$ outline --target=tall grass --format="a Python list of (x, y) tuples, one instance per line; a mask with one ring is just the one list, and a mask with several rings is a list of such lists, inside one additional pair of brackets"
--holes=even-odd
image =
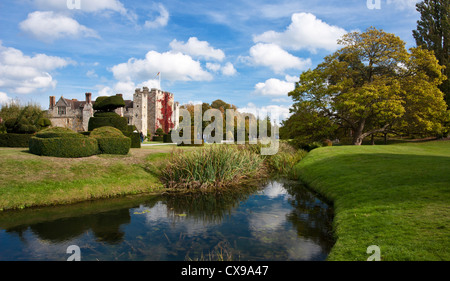
[(177, 150), (173, 152), (170, 157), (169, 162), (161, 171), (161, 179), (168, 188), (198, 188), (221, 187), (239, 184), (244, 180), (264, 172), (263, 158), (257, 154), (249, 150), (239, 148), (235, 146), (223, 145), (214, 145), (204, 148), (189, 152)]
[(297, 170), (293, 167), (307, 155), (307, 151), (300, 149), (296, 149), (290, 145), (284, 142), (280, 142), (279, 149), (278, 153), (266, 157), (265, 162), (270, 172), (279, 176), (284, 176), (293, 179), (297, 179), (299, 175)]

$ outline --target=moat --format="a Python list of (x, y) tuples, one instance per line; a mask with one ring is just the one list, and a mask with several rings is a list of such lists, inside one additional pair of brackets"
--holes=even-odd
[(39, 208), (19, 211), (6, 211), (0, 213), (0, 260), (67, 260), (71, 255), (65, 252), (69, 246), (75, 245), (79, 247), (82, 260), (148, 260), (152, 261), (191, 260), (232, 260), (236, 261), (287, 260), (325, 260), (333, 244), (332, 227), (333, 209), (299, 183), (282, 180), (272, 180), (259, 187), (249, 187), (237, 192), (226, 191), (213, 194), (186, 194), (155, 196), (135, 196), (82, 203), (68, 206)]

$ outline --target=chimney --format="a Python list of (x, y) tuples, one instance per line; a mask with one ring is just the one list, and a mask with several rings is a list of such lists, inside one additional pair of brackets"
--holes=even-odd
[(55, 100), (55, 96), (50, 96), (49, 104), (49, 108), (52, 109), (55, 107), (55, 102), (56, 104)]
[(119, 96), (123, 98), (123, 94), (120, 93), (115, 95)]
[(90, 93), (85, 93), (86, 97), (86, 104), (91, 104), (91, 98), (92, 94)]

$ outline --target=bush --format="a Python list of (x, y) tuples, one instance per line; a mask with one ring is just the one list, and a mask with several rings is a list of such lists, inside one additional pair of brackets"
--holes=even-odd
[(29, 145), (29, 140), (35, 135), (31, 134), (18, 134), (10, 133), (8, 134), (0, 134), (0, 147), (28, 147)]
[(131, 148), (140, 148), (141, 146), (140, 134), (138, 133), (131, 132), (128, 132), (124, 133), (125, 136), (131, 139)]
[(97, 98), (93, 106), (94, 111), (95, 110), (102, 111), (112, 111), (116, 109), (117, 108), (124, 107), (125, 103), (121, 95), (114, 95), (116, 96), (111, 96), (103, 97), (105, 96), (99, 97)]
[(135, 125), (128, 125), (127, 130), (126, 132), (123, 132), (123, 134), (131, 139), (131, 148), (139, 148), (141, 147), (141, 143), (140, 134), (137, 132), (133, 132), (136, 131), (137, 131), (137, 129)]
[(36, 134), (36, 137), (41, 138), (55, 138), (59, 137), (76, 138), (82, 138), (83, 136), (75, 132), (70, 129), (62, 127), (51, 127), (53, 128), (48, 128), (41, 131)]
[(117, 154), (124, 155), (128, 154), (129, 151), (131, 146), (131, 139), (127, 137), (123, 137), (121, 138), (97, 138), (98, 144), (99, 149), (100, 153), (107, 154)]
[(92, 131), (97, 128), (99, 128), (105, 126), (111, 126), (120, 130), (121, 131), (127, 131), (128, 127), (128, 123), (126, 118), (124, 117), (120, 117), (118, 114), (117, 116), (107, 117), (91, 117), (89, 120), (88, 127), (88, 131)]
[(164, 140), (163, 136), (153, 136), (152, 141), (160, 141), (160, 142), (164, 141)]
[(41, 129), (50, 127), (52, 125), (51, 121), (47, 118), (42, 118), (38, 119), (38, 120), (36, 124), (39, 126), (40, 130)]
[(89, 134), (91, 135), (89, 136), (98, 138), (101, 137), (109, 138), (120, 137), (124, 137), (123, 133), (119, 130), (113, 127), (109, 126), (103, 126), (105, 127), (101, 127), (94, 130)]
[(155, 133), (155, 135), (159, 136), (163, 136), (164, 134), (164, 132), (162, 128), (158, 128)]
[(120, 115), (119, 115), (115, 112), (95, 112), (94, 115), (94, 117), (120, 117)]
[(172, 143), (171, 135), (170, 133), (168, 134), (164, 134), (163, 137), (163, 142), (166, 143)]
[(125, 137), (123, 133), (119, 130), (113, 127), (107, 126), (101, 127), (96, 129), (91, 132), (90, 137), (97, 139), (100, 153), (109, 154), (120, 154), (124, 155), (128, 153), (131, 146), (131, 138)]
[(37, 131), (37, 127), (33, 125), (26, 119), (22, 117), (23, 118), (15, 118), (9, 119), (4, 122), (4, 125), (6, 128), (7, 133), (24, 134), (32, 134), (36, 132)]
[(95, 138), (91, 138), (81, 135), (74, 133), (81, 137), (67, 137), (67, 136), (51, 138), (46, 138), (32, 137), (29, 142), (29, 148), (31, 153), (38, 155), (60, 157), (71, 158), (86, 157), (91, 156), (97, 154), (98, 150), (98, 143)]

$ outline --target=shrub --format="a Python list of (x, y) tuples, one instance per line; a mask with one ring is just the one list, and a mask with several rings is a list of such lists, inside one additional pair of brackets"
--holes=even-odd
[(102, 111), (112, 111), (116, 109), (117, 108), (124, 107), (125, 103), (121, 95), (114, 95), (116, 96), (111, 96), (103, 97), (105, 96), (99, 97), (97, 98), (93, 106), (94, 111), (95, 110)]
[(9, 119), (4, 122), (4, 125), (6, 128), (7, 133), (24, 134), (32, 134), (36, 132), (37, 131), (37, 127), (36, 126), (31, 124), (28, 120), (23, 117), (21, 118), (15, 118)]
[(140, 148), (141, 146), (140, 134), (138, 133), (131, 132), (128, 132), (124, 133), (125, 136), (131, 139), (131, 148)]
[(94, 117), (120, 117), (120, 115), (119, 115), (115, 112), (103, 112), (99, 111), (101, 112), (96, 112), (94, 113)]
[(131, 139), (127, 137), (123, 137), (121, 138), (97, 138), (98, 144), (99, 149), (100, 153), (107, 154), (117, 154), (124, 155), (128, 154), (129, 151), (131, 146)]
[(89, 120), (88, 127), (88, 131), (92, 131), (97, 128), (99, 128), (105, 126), (111, 126), (120, 130), (121, 131), (127, 131), (128, 127), (128, 123), (126, 118), (124, 117), (120, 117), (118, 114), (117, 116), (107, 117), (91, 117)]
[(33, 134), (18, 134), (11, 133), (7, 134), (0, 134), (0, 147), (28, 147), (30, 138), (34, 136)]
[(161, 142), (164, 140), (163, 136), (153, 136), (152, 140), (155, 141), (161, 141)]
[(163, 136), (164, 134), (164, 132), (162, 128), (158, 128), (155, 133), (157, 136)]
[(45, 138), (33, 137), (30, 139), (29, 146), (30, 152), (37, 155), (60, 157), (71, 158), (86, 157), (91, 156), (97, 154), (98, 150), (98, 144), (96, 139), (77, 134), (81, 137), (67, 137), (67, 136), (51, 138)]
[(96, 129), (91, 132), (90, 137), (97, 139), (98, 143), (99, 151), (105, 154), (122, 154), (124, 155), (128, 153), (131, 146), (131, 138), (125, 137), (123, 133), (119, 130), (113, 127), (106, 126), (102, 127)]
[(123, 132), (125, 136), (130, 138), (131, 140), (131, 148), (140, 148), (141, 146), (141, 142), (140, 135), (137, 131), (137, 129), (135, 125), (128, 125), (127, 127), (127, 131), (125, 132)]
[(41, 131), (36, 134), (36, 137), (41, 138), (55, 138), (60, 137), (75, 138), (79, 138), (83, 137), (83, 136), (75, 132), (70, 129), (62, 127), (51, 127), (53, 128), (48, 128)]
[(94, 130), (89, 134), (91, 135), (89, 136), (98, 138), (101, 137), (111, 138), (118, 137), (124, 137), (123, 133), (119, 130), (113, 127), (109, 126), (103, 126), (105, 127), (101, 127)]
[(163, 137), (163, 142), (166, 143), (172, 143), (171, 134), (171, 133), (167, 134), (164, 134)]
[(36, 123), (39, 128), (42, 129), (50, 127), (52, 124), (50, 120), (51, 119), (45, 118), (39, 118), (37, 122)]
[(167, 164), (161, 171), (162, 180), (167, 187), (181, 188), (197, 188), (220, 187), (237, 185), (244, 179), (258, 175), (263, 172), (263, 159), (256, 154), (249, 151), (236, 149), (236, 147), (224, 145), (218, 145), (189, 152), (177, 151), (172, 152), (171, 156)]

